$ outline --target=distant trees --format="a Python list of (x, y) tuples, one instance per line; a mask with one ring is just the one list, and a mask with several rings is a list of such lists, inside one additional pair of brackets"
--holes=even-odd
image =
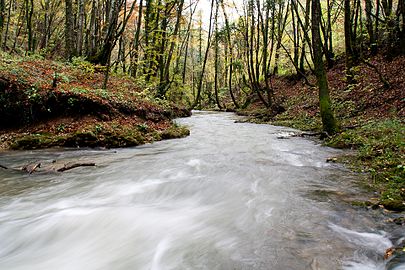
[[(229, 108), (241, 108), (254, 101), (260, 101), (266, 108), (274, 109), (276, 89), (273, 84), (274, 77), (289, 73), (312, 87), (311, 77), (313, 73), (322, 82), (321, 67), (325, 63), (327, 68), (332, 68), (336, 60), (336, 55), (345, 51), (348, 84), (355, 83), (355, 67), (361, 62), (366, 63), (383, 78), (382, 74), (367, 61), (368, 56), (383, 51), (393, 55), (405, 52), (405, 0), (244, 0), (244, 6), (233, 7), (233, 1), (221, 0), (211, 0), (210, 21), (195, 16), (198, 0), (62, 0), (0, 0), (0, 46), (3, 50), (20, 54), (38, 53), (48, 57), (72, 59), (79, 57), (93, 63), (105, 66), (107, 80), (110, 69), (135, 77), (146, 84), (154, 96), (180, 101), (190, 106)], [(314, 17), (313, 10), (315, 4), (319, 5), (317, 17)]]

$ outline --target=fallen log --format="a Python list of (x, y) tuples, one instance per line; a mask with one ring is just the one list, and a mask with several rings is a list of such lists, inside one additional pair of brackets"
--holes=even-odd
[(92, 162), (88, 162), (84, 163), (78, 163), (66, 164), (62, 167), (56, 170), (56, 171), (61, 172), (62, 172), (73, 169), (74, 168), (88, 166), (95, 166), (96, 164)]

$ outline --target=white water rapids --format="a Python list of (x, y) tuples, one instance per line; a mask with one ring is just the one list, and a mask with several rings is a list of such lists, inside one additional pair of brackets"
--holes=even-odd
[(0, 165), (21, 166), (30, 162), (69, 159), (95, 161), (98, 167), (84, 167), (61, 173), (36, 173), (30, 175), (0, 169), (0, 269), (61, 270), (99, 270), (122, 269), (149, 270), (172, 269), (261, 269), (284, 270), (328, 269), (375, 270), (384, 269), (383, 255), (386, 248), (392, 245), (387, 234), (380, 228), (372, 211), (361, 210), (339, 200), (339, 196), (345, 191), (359, 192), (353, 183), (357, 176), (338, 164), (325, 163), (327, 158), (339, 154), (339, 150), (323, 147), (315, 142), (301, 138), (282, 139), (278, 138), (293, 131), (287, 128), (234, 122), (237, 117), (233, 114), (196, 112), (193, 117), (177, 121), (190, 127), (191, 137), (161, 142), (134, 148), (111, 150), (60, 150), (22, 151), (0, 153)]

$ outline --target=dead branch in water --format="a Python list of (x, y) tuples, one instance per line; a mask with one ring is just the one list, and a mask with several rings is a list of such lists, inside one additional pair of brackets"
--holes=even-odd
[(26, 166), (23, 167), (22, 170), (28, 172), (30, 174), (31, 174), (37, 170), (37, 169), (41, 167), (41, 163), (38, 163), (34, 164), (30, 164)]
[(61, 172), (62, 172), (73, 169), (74, 168), (86, 166), (95, 166), (96, 164), (92, 162), (89, 162), (85, 163), (80, 163), (66, 164), (62, 167), (56, 170), (56, 171)]

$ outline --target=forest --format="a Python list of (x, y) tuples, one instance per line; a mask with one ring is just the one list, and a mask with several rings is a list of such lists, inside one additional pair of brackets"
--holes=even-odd
[(400, 270), (405, 266), (405, 44), (405, 0), (0, 0), (0, 240), (0, 269), (301, 269)]
[(405, 209), (404, 157), (405, 49), (405, 5), (403, 0), (245, 0), (241, 3), (227, 0), (212, 0), (201, 10), (200, 0), (65, 0), (0, 0), (0, 37), (1, 59), (0, 67), (1, 139), (2, 148), (26, 149), (58, 146), (100, 146), (115, 147), (136, 145), (155, 140), (186, 136), (188, 131), (171, 123), (173, 117), (189, 115), (191, 109), (235, 111), (246, 116), (253, 122), (285, 125), (312, 131), (325, 139), (325, 144), (336, 147), (357, 149), (358, 153), (356, 157), (341, 157), (337, 159), (372, 174), (372, 188), (380, 190), (382, 204), (389, 209)]

